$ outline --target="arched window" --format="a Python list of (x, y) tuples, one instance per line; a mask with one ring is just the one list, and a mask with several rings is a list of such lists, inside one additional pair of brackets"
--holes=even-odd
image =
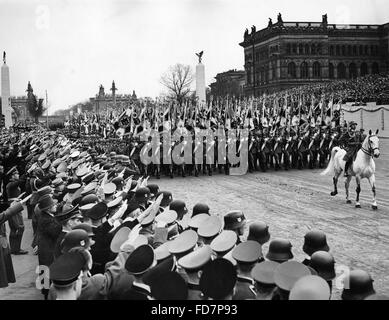
[(296, 66), (294, 62), (292, 62), (288, 64), (288, 77), (292, 78), (296, 78)]
[(341, 52), (340, 47), (338, 44), (336, 47), (336, 55), (339, 56), (340, 56)]
[(356, 56), (357, 54), (357, 47), (355, 44), (353, 47), (353, 55)]
[(302, 43), (300, 43), (299, 46), (299, 54), (302, 55), (304, 54), (304, 47)]
[(309, 46), (307, 43), (305, 46), (305, 54), (308, 55), (309, 55), (310, 51)]
[(360, 56), (364, 55), (364, 50), (362, 45), (360, 45), (359, 48), (359, 55), (362, 55)]
[(372, 74), (379, 74), (379, 66), (377, 62), (374, 62), (372, 66)]
[(291, 53), (291, 45), (288, 43), (286, 47), (286, 51), (288, 55), (289, 54)]
[(320, 78), (321, 76), (321, 68), (320, 63), (316, 61), (316, 62), (313, 63), (313, 77), (316, 78)]
[(334, 79), (334, 66), (331, 62), (329, 65), (329, 77), (330, 79)]
[(338, 78), (341, 79), (345, 79), (346, 77), (346, 67), (343, 63), (339, 63), (337, 67)]
[(346, 56), (346, 47), (344, 44), (342, 47), (342, 56)]
[(349, 77), (350, 79), (354, 79), (357, 78), (357, 68), (355, 63), (351, 63), (349, 66)]
[(330, 48), (329, 52), (330, 56), (333, 56), (334, 54), (334, 46), (330, 46)]
[(362, 63), (361, 66), (361, 76), (364, 76), (368, 74), (368, 67), (366, 63)]
[(305, 62), (303, 62), (300, 67), (300, 78), (304, 79), (308, 78), (308, 64)]

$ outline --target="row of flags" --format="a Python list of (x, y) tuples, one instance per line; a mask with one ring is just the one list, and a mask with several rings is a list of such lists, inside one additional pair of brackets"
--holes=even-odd
[(341, 111), (341, 101), (335, 101), (333, 96), (327, 99), (322, 95), (318, 100), (313, 94), (311, 97), (290, 95), (281, 96), (277, 95), (264, 96), (260, 98), (246, 98), (242, 99), (231, 97), (212, 99), (206, 104), (194, 103), (188, 100), (180, 105), (176, 102), (167, 100), (160, 100), (148, 105), (142, 104), (132, 105), (125, 109), (108, 111), (104, 114), (86, 113), (81, 110), (76, 114), (71, 115), (70, 123), (74, 125), (84, 125), (86, 135), (91, 131), (101, 131), (103, 137), (107, 137), (107, 132), (114, 130), (120, 133), (122, 137), (126, 134), (133, 133), (140, 127), (144, 129), (158, 129), (161, 125), (166, 130), (187, 125), (194, 127), (210, 128), (214, 126), (223, 126), (227, 129), (231, 128), (233, 124), (252, 130), (260, 126), (270, 128), (274, 130), (278, 128), (288, 128), (302, 125), (302, 123), (313, 125), (329, 125), (333, 119), (335, 111)]

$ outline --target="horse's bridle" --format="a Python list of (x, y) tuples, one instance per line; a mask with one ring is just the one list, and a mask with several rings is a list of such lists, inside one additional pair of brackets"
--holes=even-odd
[(371, 147), (371, 143), (370, 138), (376, 135), (370, 135), (368, 139), (369, 148), (367, 151), (365, 148), (361, 147), (361, 149), (363, 152), (371, 157), (375, 156), (374, 155), (374, 151), (380, 148), (377, 147), (373, 148)]

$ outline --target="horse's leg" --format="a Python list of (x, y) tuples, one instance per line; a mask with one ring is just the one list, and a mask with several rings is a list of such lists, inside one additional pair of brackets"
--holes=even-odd
[(349, 176), (345, 179), (345, 183), (346, 197), (346, 201), (348, 204), (352, 202), (351, 201), (349, 198), (349, 188), (350, 182), (352, 178), (353, 177)]
[(373, 199), (372, 208), (373, 210), (377, 210), (378, 208), (376, 200), (376, 195), (375, 180), (375, 176), (373, 173), (372, 176), (368, 177), (370, 178), (368, 179), (372, 189), (373, 195)]
[(356, 197), (356, 202), (355, 206), (356, 208), (360, 208), (361, 206), (359, 202), (359, 197), (361, 189), (360, 184), (361, 180), (360, 176), (357, 175), (356, 177), (356, 181), (357, 185), (356, 192), (357, 196)]
[(334, 196), (338, 194), (337, 184), (340, 173), (335, 173), (334, 177), (333, 178), (334, 191), (331, 192), (331, 196)]

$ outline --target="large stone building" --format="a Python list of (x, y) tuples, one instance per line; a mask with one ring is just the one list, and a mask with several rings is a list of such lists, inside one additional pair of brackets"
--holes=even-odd
[(246, 72), (243, 70), (238, 70), (234, 69), (222, 73), (218, 73), (215, 78), (216, 81), (210, 84), (211, 91), (210, 93), (213, 97), (230, 95), (239, 96), (244, 95), (244, 87), (246, 80)]
[(100, 84), (99, 93), (94, 97), (89, 99), (94, 106), (94, 111), (99, 114), (103, 114), (115, 109), (120, 110), (129, 106), (137, 100), (137, 97), (134, 90), (132, 94), (119, 94), (121, 95), (116, 94), (117, 89), (113, 80), (111, 90), (112, 94), (106, 94), (103, 86)]
[(328, 24), (327, 15), (322, 16), (322, 22), (283, 22), (280, 13), (275, 24), (269, 19), (268, 27), (259, 31), (253, 26), (250, 33), (246, 28), (244, 39), (240, 44), (244, 49), (244, 53), (246, 77), (245, 94), (250, 95), (259, 95), (295, 86), (319, 82), (326, 82), (336, 79), (350, 79), (360, 76), (389, 71), (389, 23), (382, 25), (350, 25)]

